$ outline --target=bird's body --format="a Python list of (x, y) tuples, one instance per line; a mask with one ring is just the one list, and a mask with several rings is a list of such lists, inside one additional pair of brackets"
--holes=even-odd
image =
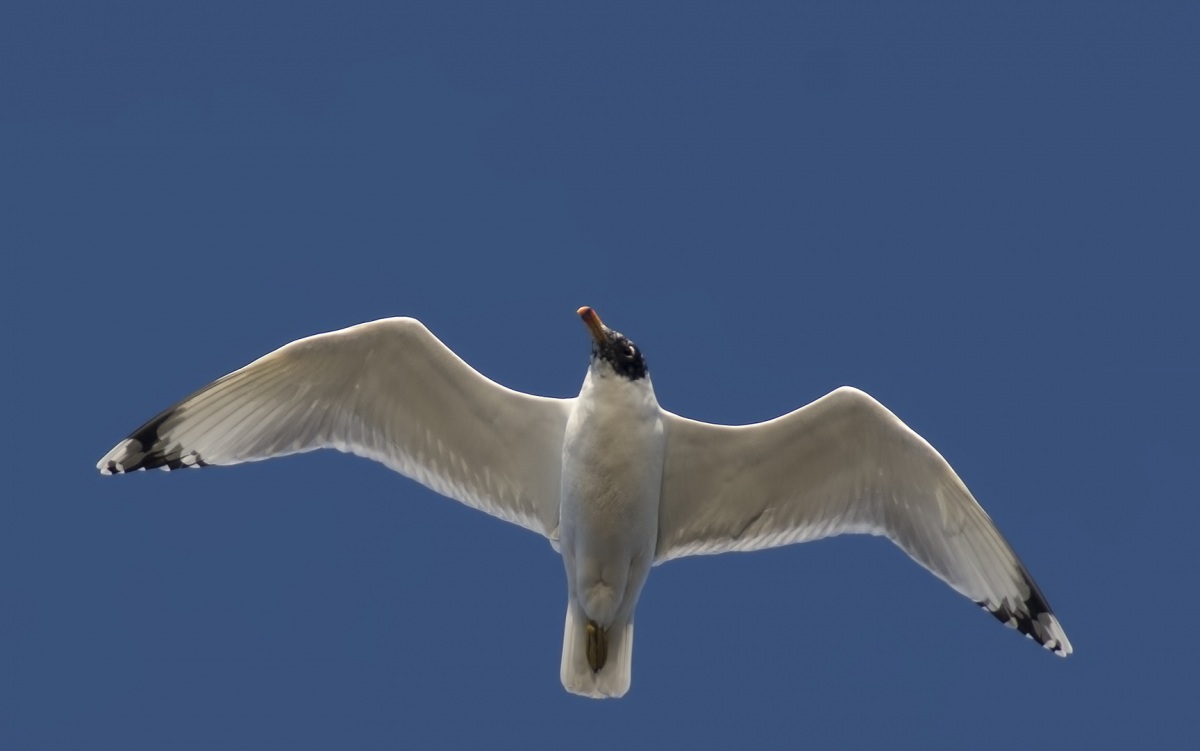
[(104, 475), (156, 467), (167, 469), (239, 463), (329, 447), (375, 459), (447, 496), (544, 535), (563, 556), (568, 595), (560, 674), (568, 691), (597, 698), (623, 696), (631, 682), (634, 611), (651, 566), (680, 556), (766, 548), (846, 533), (884, 534), (927, 569), (1003, 621), (1062, 656), (1072, 648), (1044, 598), (1004, 539), (942, 456), (871, 397), (846, 386), (788, 415), (758, 425), (722, 426), (688, 420), (660, 408), (640, 351), (624, 336), (603, 325), (590, 307), (579, 311), (593, 338), (591, 362), (578, 398), (553, 399), (507, 390), (472, 369), (412, 318), (386, 319), (297, 340), (200, 390), (152, 419), (108, 452), (97, 465)]
[(578, 693), (590, 694), (599, 688), (602, 694), (624, 693), (628, 686), (628, 671), (610, 677), (624, 686), (594, 686), (604, 669), (593, 670), (587, 659), (586, 638), (573, 646), (569, 638), (575, 622), (589, 623), (621, 640), (616, 646), (631, 651), (633, 610), (653, 562), (657, 542), (658, 516), (665, 438), (660, 409), (647, 376), (633, 382), (619, 375), (603, 361), (593, 361), (568, 420), (563, 448), (563, 487), (560, 516), (560, 548), (566, 571), (569, 601), (561, 673), (564, 685)]

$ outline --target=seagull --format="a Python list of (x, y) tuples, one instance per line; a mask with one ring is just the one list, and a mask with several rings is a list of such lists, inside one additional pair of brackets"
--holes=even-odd
[(578, 397), (563, 399), (530, 395), (505, 388), (474, 370), (413, 317), (388, 318), (299, 339), (206, 386), (148, 421), (106, 454), (96, 465), (104, 476), (151, 468), (168, 470), (238, 464), (328, 447), (372, 459), (450, 498), (543, 535), (563, 558), (568, 592), (559, 678), (567, 691), (594, 698), (622, 697), (631, 685), (634, 611), (651, 567), (684, 556), (765, 549), (849, 533), (884, 535), (925, 568), (1006, 624), (1062, 657), (1073, 650), (1058, 620), (1018, 557), (951, 467), (935, 449), (871, 396), (845, 386), (774, 420), (743, 426), (709, 425), (660, 408), (640, 349), (586, 306), (577, 311), (591, 336), (591, 360)]

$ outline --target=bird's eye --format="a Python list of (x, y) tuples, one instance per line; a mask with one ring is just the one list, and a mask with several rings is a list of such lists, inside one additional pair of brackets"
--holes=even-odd
[(625, 348), (625, 352), (626, 356), (632, 359), (636, 357), (637, 351), (635, 347), (631, 344), (627, 344)]

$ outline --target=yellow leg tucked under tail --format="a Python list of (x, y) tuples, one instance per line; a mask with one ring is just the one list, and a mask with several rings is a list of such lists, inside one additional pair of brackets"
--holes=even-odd
[(595, 621), (589, 620), (586, 625), (586, 633), (587, 637), (586, 654), (588, 663), (594, 674), (598, 673), (605, 665), (607, 661), (608, 645), (608, 635), (607, 630), (600, 627)]
[(619, 697), (629, 691), (632, 669), (633, 619), (620, 617), (606, 628), (601, 628), (599, 623), (587, 617), (577, 603), (570, 601), (568, 605), (564, 622), (562, 659), (560, 673), (563, 686), (572, 693), (594, 698)]

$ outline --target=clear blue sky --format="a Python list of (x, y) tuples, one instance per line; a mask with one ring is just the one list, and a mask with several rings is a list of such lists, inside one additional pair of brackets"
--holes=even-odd
[[(6, 324), (4, 451), (8, 464), (0, 508), (0, 745), (7, 749), (395, 748), (514, 741), (531, 748), (739, 747), (1062, 748), (1184, 747), (1195, 741), (1197, 459), (1200, 206), (1200, 8), (1188, 3), (825, 3), (531, 4), (95, 3), (10, 3), (0, 20), (0, 304)], [(330, 452), (199, 472), (100, 478), (95, 460), (145, 419), (205, 383), (296, 337), (389, 315), (414, 315), (487, 376), (516, 389), (564, 397), (578, 392), (590, 343), (573, 310), (587, 303), (642, 346), (664, 407), (709, 422), (748, 422), (773, 417), (848, 383), (873, 393), (946, 455), (1019, 552), (1060, 617), (1077, 653), (1063, 661), (1010, 632), (879, 539), (843, 538), (768, 552), (677, 561), (653, 570), (639, 609), (633, 687), (626, 699), (602, 704), (566, 695), (557, 679), (566, 588), (560, 561), (542, 539), (444, 499), (373, 463)]]

